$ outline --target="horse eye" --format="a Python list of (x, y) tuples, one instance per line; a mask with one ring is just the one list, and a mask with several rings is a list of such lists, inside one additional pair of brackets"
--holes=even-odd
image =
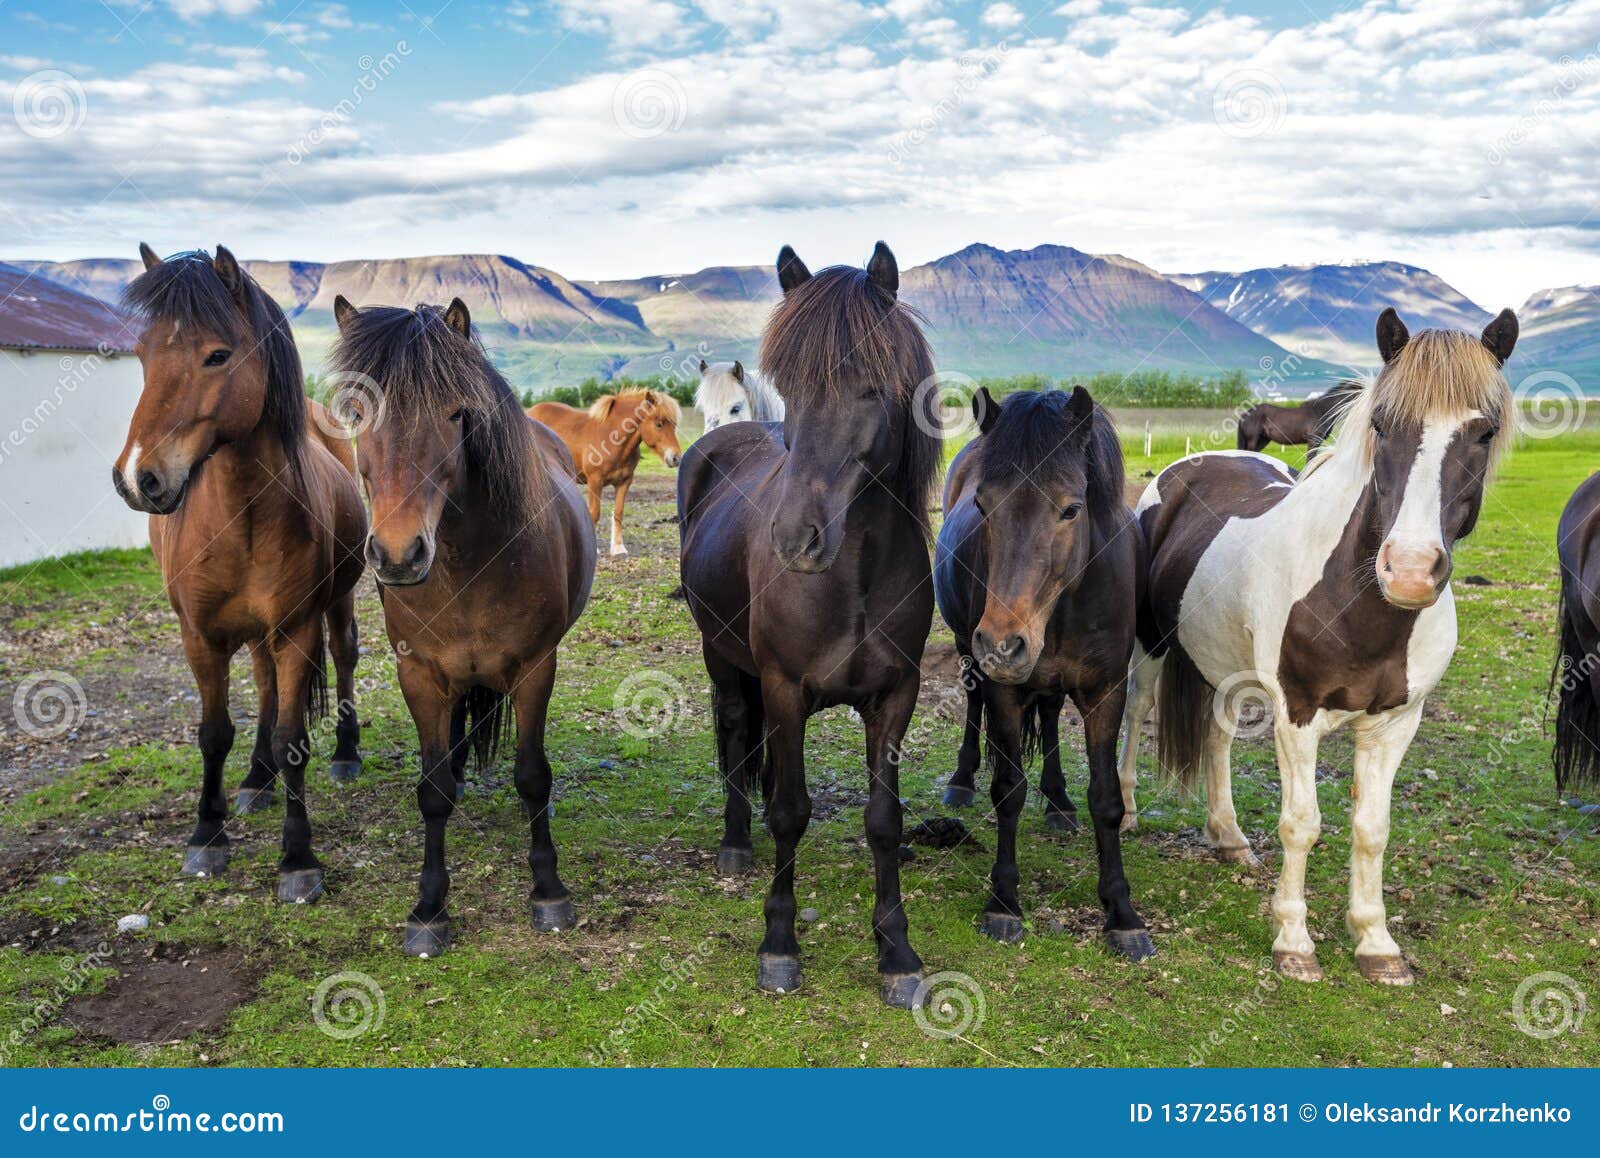
[(226, 363), (231, 356), (231, 351), (227, 349), (216, 349), (211, 352), (204, 361), (204, 365), (208, 367), (213, 367), (220, 366)]
[(465, 412), (464, 409), (458, 409), (450, 415), (448, 420), (453, 423), (459, 423), (463, 420)]
[(1076, 519), (1081, 512), (1082, 504), (1074, 503), (1068, 505), (1061, 510), (1060, 515), (1061, 522), (1072, 521)]
[(733, 415), (737, 415), (741, 413), (743, 408), (741, 404), (737, 404), (730, 408), (729, 414)]
[(1374, 433), (1377, 438), (1382, 439), (1386, 434), (1375, 418), (1372, 423), (1372, 428)]
[(1477, 439), (1480, 445), (1490, 445), (1498, 435), (1499, 431), (1499, 427), (1492, 427)]

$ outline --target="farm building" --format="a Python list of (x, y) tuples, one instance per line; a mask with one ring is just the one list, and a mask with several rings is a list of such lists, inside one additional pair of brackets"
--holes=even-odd
[(89, 549), (141, 546), (147, 542), (147, 517), (128, 509), (111, 488), (110, 469), (120, 450), (142, 386), (141, 368), (132, 351), (135, 335), (128, 320), (106, 304), (37, 275), (0, 262), (0, 568)]

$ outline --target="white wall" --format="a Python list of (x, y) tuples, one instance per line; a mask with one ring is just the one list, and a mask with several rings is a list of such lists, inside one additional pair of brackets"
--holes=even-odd
[(130, 354), (102, 355), (91, 352), (21, 351), (0, 347), (0, 568), (89, 549), (142, 546), (147, 543), (147, 516), (129, 510), (113, 490), (110, 469), (122, 447), (142, 385), (141, 364)]

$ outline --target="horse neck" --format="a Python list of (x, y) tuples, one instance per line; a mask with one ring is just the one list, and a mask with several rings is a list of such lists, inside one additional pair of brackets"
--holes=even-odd
[[(630, 430), (626, 419), (617, 420), (614, 415), (601, 423), (606, 441), (616, 446), (616, 451), (609, 461), (613, 464), (625, 462), (630, 458), (638, 458), (643, 442), (643, 424), (636, 422)], [(613, 432), (617, 432), (621, 436), (613, 441)]]
[[(1353, 447), (1333, 450), (1329, 459), (1295, 485), (1280, 507), (1286, 517), (1281, 521), (1291, 537), (1300, 534), (1315, 540), (1300, 547), (1313, 564), (1319, 564), (1323, 581), (1337, 583), (1349, 581), (1357, 594), (1343, 616), (1372, 623), (1372, 616), (1415, 615), (1396, 608), (1383, 599), (1371, 572), (1385, 532), (1380, 520), (1371, 469)], [(1295, 543), (1280, 544), (1276, 549), (1296, 551)]]
[(281, 500), (300, 506), (301, 481), (291, 468), (288, 451), (269, 417), (264, 412), (257, 424), (244, 438), (219, 446), (212, 456), (208, 468), (221, 483), (220, 496), (230, 511), (242, 512)]
[(535, 530), (539, 520), (537, 516), (532, 524), (513, 526), (496, 509), (491, 496), (474, 471), (468, 473), (467, 481), (446, 502), (436, 532), (438, 542), (444, 549), (438, 555), (436, 566), (459, 567), (469, 575), (476, 575), (496, 560), (510, 557), (506, 549), (508, 543), (526, 532)]

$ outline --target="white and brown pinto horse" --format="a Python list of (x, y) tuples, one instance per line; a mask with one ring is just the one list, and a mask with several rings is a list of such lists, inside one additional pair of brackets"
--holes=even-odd
[(1170, 466), (1146, 489), (1137, 509), (1150, 551), (1150, 579), (1132, 671), (1122, 776), (1125, 813), (1133, 817), (1133, 776), (1140, 725), (1159, 698), (1158, 743), (1163, 768), (1187, 783), (1204, 771), (1208, 796), (1206, 837), (1225, 859), (1255, 862), (1233, 808), (1229, 761), (1240, 705), (1254, 697), (1271, 707), (1282, 791), (1280, 827), (1284, 856), (1272, 906), (1275, 966), (1286, 977), (1315, 981), (1322, 976), (1306, 921), (1305, 878), (1308, 856), (1320, 833), (1315, 763), (1320, 739), (1348, 722), (1356, 732), (1349, 924), (1361, 973), (1372, 982), (1407, 985), (1413, 977), (1386, 925), (1381, 866), (1389, 834), (1391, 784), (1421, 720), (1423, 703), (1449, 665), (1458, 635), (1450, 579), (1452, 545), (1475, 526), (1487, 481), (1513, 434), (1513, 400), (1500, 369), (1515, 345), (1519, 325), (1509, 309), (1499, 314), (1480, 336), (1431, 329), (1412, 337), (1392, 309), (1378, 319), (1377, 340), (1384, 366), (1370, 387), (1352, 399), (1336, 440), (1297, 481), (1279, 461), (1251, 452), (1229, 451), (1191, 456)]

